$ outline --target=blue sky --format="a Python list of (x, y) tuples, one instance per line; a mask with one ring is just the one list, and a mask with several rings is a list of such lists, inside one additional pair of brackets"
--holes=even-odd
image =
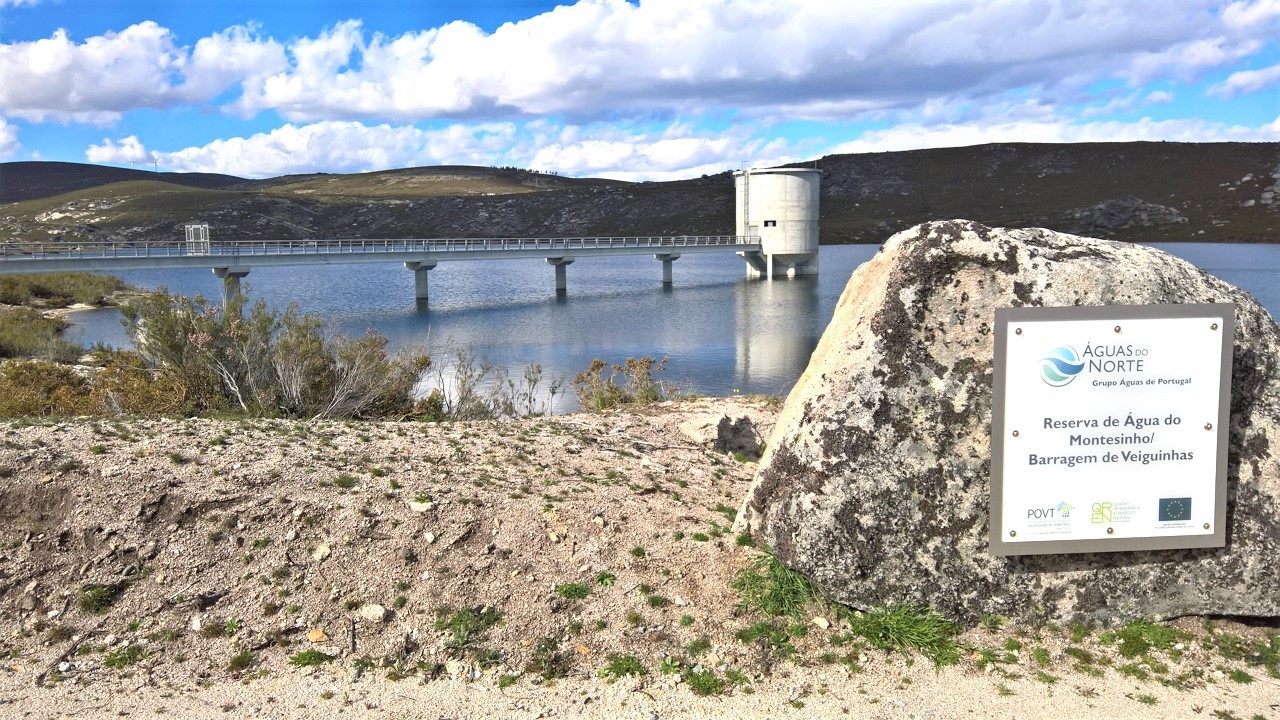
[(58, 160), (261, 177), (304, 172), (352, 172), (437, 164), (512, 165), (565, 174), (637, 180), (683, 178), (740, 167), (808, 160), (832, 153), (885, 151), (999, 142), (1172, 141), (1280, 141), (1280, 0), (640, 0), (582, 0), (569, 6), (531, 0), (466, 1), (187, 0), (0, 0), (0, 160)]

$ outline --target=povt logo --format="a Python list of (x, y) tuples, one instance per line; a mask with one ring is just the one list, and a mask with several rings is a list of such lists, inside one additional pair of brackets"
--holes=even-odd
[(1061, 387), (1071, 383), (1084, 368), (1085, 364), (1074, 349), (1069, 346), (1062, 346), (1051, 350), (1041, 361), (1041, 376), (1045, 383), (1054, 387)]

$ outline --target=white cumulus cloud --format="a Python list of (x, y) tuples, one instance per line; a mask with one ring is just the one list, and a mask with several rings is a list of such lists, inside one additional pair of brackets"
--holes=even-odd
[(367, 32), (358, 20), (342, 21), (312, 36), (277, 41), (256, 26), (235, 26), (182, 46), (167, 28), (148, 21), (76, 42), (61, 30), (44, 40), (0, 45), (0, 112), (30, 120), (111, 121), (130, 109), (213, 102), (244, 116), (271, 111), (294, 123), (346, 120), (409, 122), (435, 119), (522, 120), (554, 114), (576, 124), (602, 119), (685, 116), (720, 110), (821, 119), (854, 117), (948, 101), (983, 102), (1003, 96), (1079, 92), (1097, 82), (1118, 78), (1136, 86), (1158, 78), (1192, 79), (1257, 53), (1273, 41), (1278, 0), (1233, 3), (1222, 11), (1214, 0), (1166, 0), (1156, 5), (1146, 0), (905, 0), (871, 3), (776, 0), (583, 0), (488, 31), (462, 21), (391, 35)]
[(150, 163), (154, 158), (154, 154), (147, 151), (139, 139), (132, 135), (116, 141), (105, 137), (101, 145), (91, 145), (86, 151), (86, 159), (93, 163), (108, 164), (123, 164)]
[(1227, 99), (1280, 85), (1280, 64), (1261, 69), (1240, 71), (1231, 74), (1225, 81), (1210, 88), (1208, 94)]
[(86, 159), (96, 163), (156, 162), (163, 168), (174, 171), (222, 173), (246, 177), (266, 177), (305, 172), (360, 172), (426, 164), (491, 164), (511, 143), (514, 127), (504, 123), (490, 123), (425, 130), (410, 126), (371, 125), (350, 121), (327, 121), (303, 126), (285, 125), (269, 132), (220, 140), (171, 152), (148, 150), (133, 136), (114, 141), (109, 139), (86, 150)]
[(0, 45), (0, 109), (10, 116), (36, 122), (50, 120), (102, 124), (116, 123), (124, 112), (141, 108), (163, 108), (194, 101), (212, 99), (233, 85), (276, 72), (285, 65), (284, 51), (276, 42), (255, 37), (252, 28), (236, 27), (200, 40), (193, 51), (178, 45), (171, 31), (150, 20), (76, 43), (62, 28), (45, 39)]

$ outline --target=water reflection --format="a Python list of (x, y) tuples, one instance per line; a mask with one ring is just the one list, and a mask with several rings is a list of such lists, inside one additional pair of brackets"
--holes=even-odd
[(779, 378), (798, 378), (806, 367), (820, 335), (809, 332), (794, 332), (799, 319), (819, 317), (819, 285), (817, 276), (799, 276), (794, 278), (768, 281), (741, 281), (735, 289), (736, 329), (735, 376), (736, 387), (763, 387)]

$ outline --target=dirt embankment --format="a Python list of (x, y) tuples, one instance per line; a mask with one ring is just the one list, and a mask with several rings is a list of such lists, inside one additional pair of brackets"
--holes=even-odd
[[(1191, 716), (1195, 713), (1280, 717), (1280, 687), (1262, 668), (1223, 658), (1197, 620), (1184, 620), (1182, 648), (1129, 671), (1103, 635), (1078, 639), (1059, 628), (974, 629), (964, 634), (962, 663), (937, 671), (925, 659), (876, 651), (853, 639), (829, 609), (816, 604), (804, 618), (773, 620), (775, 634), (744, 641), (738, 635), (766, 618), (741, 610), (730, 581), (753, 558), (728, 529), (755, 466), (710, 449), (719, 418), (747, 416), (766, 437), (777, 408), (753, 399), (720, 399), (667, 404), (642, 412), (451, 424), (177, 420), (0, 424), (0, 718), (103, 717), (624, 717), (868, 717)], [(643, 674), (611, 679), (599, 671), (630, 656)], [(1216, 632), (1261, 639), (1266, 630), (1225, 623)], [(989, 648), (1003, 653), (1000, 664), (982, 660)], [(1086, 669), (1072, 647), (1097, 657)]]

